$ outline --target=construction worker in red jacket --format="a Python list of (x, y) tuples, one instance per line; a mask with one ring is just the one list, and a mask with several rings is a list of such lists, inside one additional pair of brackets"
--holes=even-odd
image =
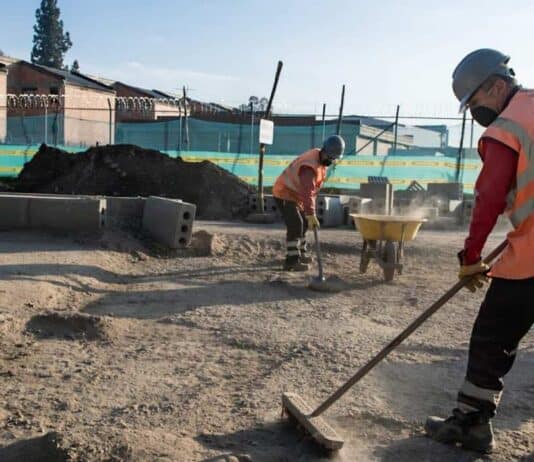
[[(468, 236), (460, 254), (460, 278), (469, 277), (468, 289), (476, 292), (490, 276), (491, 283), (478, 313), (471, 335), (466, 378), (457, 395), (457, 405), (448, 420), (430, 416), (425, 425), (427, 434), (435, 440), (445, 443), (460, 443), (464, 448), (484, 452), (491, 452), (495, 446), (491, 420), (495, 415), (503, 389), (503, 378), (511, 369), (515, 359), (519, 342), (534, 324), (534, 165), (534, 91), (521, 88), (516, 82), (513, 70), (508, 67), (509, 57), (493, 49), (480, 49), (469, 54), (459, 63), (453, 74), (453, 90), (461, 105), (461, 110), (469, 109), (474, 119), (486, 129), (479, 141), (478, 149), (483, 165), (475, 186), (475, 202)], [(489, 267), (481, 261), (481, 252), (488, 236), (495, 224), (499, 214), (507, 212), (514, 229), (507, 235), (507, 247), (488, 273)]]
[(298, 156), (282, 173), (277, 179), (273, 187), (273, 195), (287, 228), (286, 240), (287, 250), (284, 269), (288, 271), (307, 271), (311, 258), (307, 253), (306, 233), (308, 229), (319, 228), (320, 224), (315, 212), (315, 201), (321, 187), (326, 179), (328, 166), (335, 162), (343, 156), (345, 141), (339, 136), (335, 135), (327, 138), (324, 142), (322, 148), (314, 148)]

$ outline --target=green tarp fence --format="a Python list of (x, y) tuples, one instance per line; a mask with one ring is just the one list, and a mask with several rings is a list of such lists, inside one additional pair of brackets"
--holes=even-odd
[[(423, 185), (433, 182), (455, 182), (456, 161), (453, 157), (437, 156), (410, 156), (404, 155), (376, 156), (346, 156), (330, 173), (325, 186), (342, 189), (359, 189), (360, 183), (367, 182), (368, 176), (386, 176), (396, 189), (405, 189), (414, 179)], [(236, 175), (248, 183), (257, 184), (258, 155), (199, 151), (162, 150), (171, 157), (181, 156), (184, 160), (197, 162), (208, 160)], [(0, 145), (0, 176), (16, 177), (26, 162), (30, 161), (38, 149), (39, 145)], [(271, 186), (276, 178), (295, 156), (285, 155), (266, 155), (264, 163), (264, 186)], [(477, 176), (481, 167), (481, 162), (476, 159), (465, 159), (462, 164), (462, 179), (465, 192), (471, 193)], [(70, 152), (80, 152), (86, 149), (57, 146)]]

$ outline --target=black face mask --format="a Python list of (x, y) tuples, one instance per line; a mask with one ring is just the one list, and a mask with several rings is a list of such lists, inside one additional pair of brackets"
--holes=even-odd
[(484, 106), (478, 106), (470, 110), (472, 116), (480, 125), (484, 127), (488, 127), (493, 121), (495, 121), (499, 114), (492, 109)]
[(330, 166), (332, 164), (332, 160), (329, 159), (325, 159), (321, 161), (321, 164), (325, 166)]

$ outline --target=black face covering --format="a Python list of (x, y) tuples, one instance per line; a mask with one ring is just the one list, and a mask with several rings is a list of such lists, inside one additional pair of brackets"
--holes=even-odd
[(321, 161), (321, 164), (325, 166), (330, 166), (332, 163), (333, 162), (329, 159), (325, 159)]
[(498, 113), (492, 109), (484, 106), (479, 106), (471, 109), (471, 114), (474, 119), (483, 127), (487, 127), (498, 117)]

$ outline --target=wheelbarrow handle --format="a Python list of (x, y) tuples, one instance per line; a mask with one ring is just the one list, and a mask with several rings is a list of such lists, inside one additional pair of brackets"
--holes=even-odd
[[(351, 378), (313, 411), (310, 417), (316, 417), (321, 414), (340, 398), (356, 383), (375, 367), (379, 363), (402, 342), (408, 337), (421, 325), (448, 301), (469, 282), (470, 278), (462, 278), (433, 304), (416, 318), (411, 324), (389, 343), (366, 364), (359, 369)], [(505, 240), (486, 257), (483, 261), (487, 264), (491, 263), (507, 246), (507, 241)]]

